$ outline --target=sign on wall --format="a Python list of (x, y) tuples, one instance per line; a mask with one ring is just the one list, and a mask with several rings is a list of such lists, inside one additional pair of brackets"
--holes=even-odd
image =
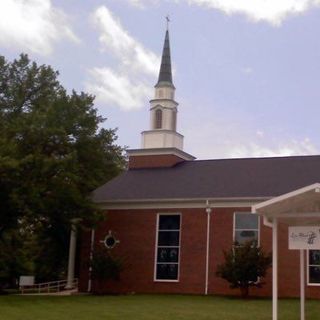
[(292, 250), (311, 249), (315, 249), (319, 250), (320, 248), (320, 226), (291, 226), (288, 231), (289, 249)]

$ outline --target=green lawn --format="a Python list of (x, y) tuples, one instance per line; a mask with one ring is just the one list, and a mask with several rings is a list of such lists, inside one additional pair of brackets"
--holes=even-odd
[[(157, 295), (106, 296), (72, 296), (64, 297), (42, 296), (16, 296), (0, 296), (0, 320), (7, 320), (76, 320), (87, 320), (106, 319), (111, 320), (118, 319), (139, 320), (147, 319), (154, 320), (203, 320), (207, 319), (214, 320), (258, 320), (271, 319), (271, 300), (260, 299), (254, 300), (246, 300), (207, 296)], [(280, 315), (279, 320), (299, 320), (299, 300), (283, 300), (279, 301)], [(307, 303), (306, 320), (320, 320), (320, 301), (310, 299)]]

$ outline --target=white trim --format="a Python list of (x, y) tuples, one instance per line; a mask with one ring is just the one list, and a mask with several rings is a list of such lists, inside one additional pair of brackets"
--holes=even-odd
[[(175, 147), (164, 147), (160, 148), (150, 148), (134, 149), (130, 149), (126, 151), (129, 156), (136, 156), (157, 155), (177, 155), (175, 156), (182, 158), (180, 159), (191, 161), (196, 159), (195, 157), (187, 153), (182, 150)], [(146, 133), (154, 132), (155, 133), (159, 133), (159, 131), (167, 133), (171, 133), (178, 137), (183, 138), (184, 136), (175, 131), (167, 129), (157, 129), (153, 130), (149, 130), (141, 132), (142, 135)]]
[[(173, 209), (192, 208), (203, 209), (203, 203), (208, 199), (197, 198), (199, 199), (190, 199), (183, 198), (179, 199), (152, 199), (130, 200), (120, 200), (95, 202), (100, 208), (104, 210), (113, 209)], [(215, 198), (209, 199), (211, 208), (250, 208), (254, 205), (271, 198), (262, 197), (260, 198)]]
[(210, 218), (212, 210), (209, 204), (209, 203), (208, 199), (206, 203), (207, 222), (207, 226), (206, 245), (206, 260), (205, 279), (205, 295), (209, 294), (208, 293), (209, 281), (209, 267), (210, 249)]
[(91, 229), (91, 236), (90, 245), (89, 260), (90, 262), (88, 272), (88, 281), (87, 292), (91, 292), (92, 290), (92, 266), (91, 266), (93, 258), (94, 245), (95, 235), (95, 230), (93, 229)]
[(254, 205), (252, 208), (253, 213), (257, 213), (258, 210), (266, 207), (273, 204), (278, 203), (285, 200), (299, 195), (312, 190), (315, 189), (315, 191), (319, 190), (320, 188), (320, 183), (317, 183), (310, 185), (293, 191), (276, 197), (274, 197), (271, 199), (263, 202), (259, 204)]
[(278, 318), (278, 223), (277, 218), (274, 218), (272, 224), (272, 320), (277, 320)]
[(300, 250), (300, 320), (305, 320), (305, 254), (305, 250)]
[[(169, 282), (176, 283), (180, 281), (180, 269), (181, 247), (181, 242), (182, 220), (182, 214), (179, 212), (160, 212), (162, 213), (157, 213), (156, 232), (155, 252), (154, 259), (154, 274), (153, 281), (156, 282)], [(175, 232), (179, 231), (179, 246), (158, 246), (159, 225), (160, 216), (167, 216), (169, 215), (178, 216), (180, 217), (180, 221), (179, 230), (175, 229), (166, 230), (166, 229), (160, 231), (175, 231)], [(178, 262), (168, 263), (158, 263), (157, 259), (158, 253), (158, 248), (162, 248), (160, 247), (171, 248), (178, 248)], [(157, 265), (160, 264), (176, 264), (178, 265), (177, 272), (177, 279), (157, 279)]]
[(319, 287), (320, 285), (320, 283), (314, 283), (310, 282), (310, 276), (309, 272), (310, 274), (309, 267), (312, 266), (318, 266), (320, 269), (320, 264), (318, 265), (310, 265), (310, 256), (309, 251), (320, 251), (320, 250), (312, 249), (308, 249), (310, 250), (306, 250), (307, 254), (307, 266), (306, 264), (307, 272), (307, 286), (315, 287)]
[[(176, 103), (177, 105), (173, 107), (170, 107), (159, 104), (157, 104), (149, 109), (149, 111), (152, 111), (157, 108), (160, 108), (168, 110), (172, 110), (176, 109), (177, 111), (177, 106), (180, 104)], [(169, 100), (171, 99), (166, 99)]]
[[(239, 211), (235, 211), (233, 214), (233, 242), (235, 242), (236, 228), (235, 229), (236, 219), (236, 214), (252, 214), (252, 212)], [(260, 246), (260, 233), (261, 229), (260, 222), (260, 216), (258, 216), (258, 229), (241, 229), (237, 228), (237, 231), (241, 230), (250, 231), (257, 231), (258, 235), (258, 246)]]
[(157, 251), (158, 245), (158, 237), (159, 231), (158, 233), (159, 227), (159, 215), (161, 214), (157, 213), (156, 220), (156, 230), (155, 235), (156, 233), (155, 246), (154, 263), (154, 274), (153, 281), (156, 281), (157, 264), (157, 253), (158, 249)]

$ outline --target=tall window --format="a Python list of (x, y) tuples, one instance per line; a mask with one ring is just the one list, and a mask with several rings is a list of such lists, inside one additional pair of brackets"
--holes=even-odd
[(236, 212), (234, 215), (234, 242), (238, 243), (239, 245), (243, 244), (248, 241), (255, 241), (259, 242), (259, 218), (256, 214), (248, 213)]
[(309, 250), (308, 255), (309, 253), (308, 262), (308, 284), (313, 284), (320, 285), (320, 250)]
[(157, 129), (161, 129), (162, 127), (162, 110), (158, 109), (155, 112), (155, 128)]
[(162, 214), (158, 216), (157, 244), (156, 249), (156, 257), (155, 276), (155, 280), (162, 280), (173, 281), (178, 280), (179, 261), (180, 241), (180, 222), (181, 218), (179, 214), (171, 215)]

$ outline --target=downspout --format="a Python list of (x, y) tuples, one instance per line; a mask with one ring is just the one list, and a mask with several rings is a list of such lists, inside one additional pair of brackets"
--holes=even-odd
[(209, 258), (210, 240), (210, 215), (212, 210), (209, 205), (209, 200), (207, 200), (206, 203), (207, 222), (207, 230), (206, 249), (206, 263), (205, 282), (205, 295), (209, 294), (208, 293), (209, 272)]
[(93, 228), (91, 231), (90, 254), (89, 255), (89, 264), (88, 281), (88, 285), (87, 292), (91, 292), (92, 290), (92, 265), (93, 255), (94, 247), (95, 231)]

